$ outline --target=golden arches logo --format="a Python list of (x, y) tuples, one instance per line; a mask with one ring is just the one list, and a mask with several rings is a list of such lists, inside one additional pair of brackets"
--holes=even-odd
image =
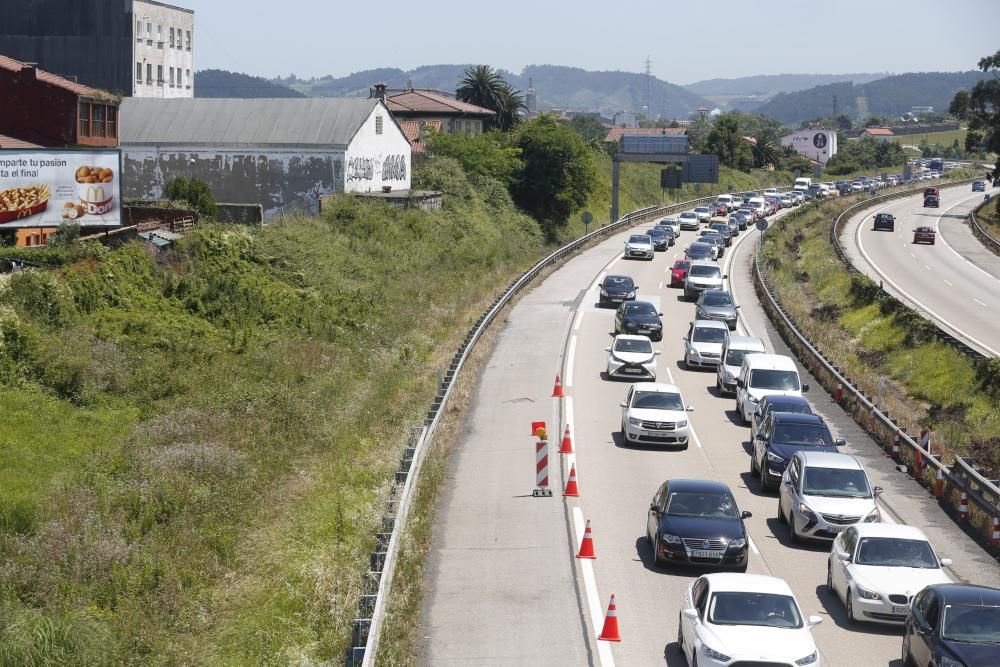
[(101, 186), (91, 186), (87, 188), (84, 198), (84, 201), (89, 203), (91, 202), (100, 203), (111, 199), (111, 194), (105, 192), (105, 189)]

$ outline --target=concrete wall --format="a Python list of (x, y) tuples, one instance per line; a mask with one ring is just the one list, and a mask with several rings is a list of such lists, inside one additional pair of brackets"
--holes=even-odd
[[(395, 190), (409, 190), (411, 181), (411, 147), (406, 138), (385, 107), (378, 104), (356, 134), (346, 152), (343, 192), (380, 192), (385, 185)], [(377, 133), (378, 118), (382, 122), (382, 134)]]

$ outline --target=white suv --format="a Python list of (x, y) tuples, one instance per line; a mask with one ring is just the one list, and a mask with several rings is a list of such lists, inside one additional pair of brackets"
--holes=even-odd
[(694, 408), (685, 405), (679, 389), (675, 385), (649, 382), (632, 384), (620, 405), (622, 409), (622, 436), (625, 444), (666, 444), (679, 445), (686, 449), (689, 437), (689, 427), (687, 415)]
[(875, 499), (882, 491), (880, 487), (873, 488), (860, 462), (851, 454), (822, 451), (801, 450), (794, 454), (786, 467), (779, 490), (778, 518), (789, 525), (793, 542), (803, 539), (832, 540), (851, 524), (880, 522), (881, 515)]

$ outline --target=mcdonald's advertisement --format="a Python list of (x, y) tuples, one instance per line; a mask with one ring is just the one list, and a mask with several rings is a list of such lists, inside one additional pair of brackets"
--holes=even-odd
[(122, 222), (121, 208), (120, 155), (119, 150), (0, 150), (0, 228), (43, 227), (56, 227), (63, 223), (71, 222), (86, 226), (119, 226)]

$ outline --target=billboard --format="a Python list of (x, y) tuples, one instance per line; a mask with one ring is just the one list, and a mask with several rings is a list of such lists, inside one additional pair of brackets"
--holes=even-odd
[(837, 134), (835, 130), (816, 129), (798, 130), (782, 138), (780, 143), (784, 146), (792, 146), (800, 155), (824, 165), (837, 153)]
[(121, 183), (120, 152), (115, 149), (93, 150), (6, 150), (0, 151), (0, 228), (56, 227), (65, 222), (74, 222), (84, 226), (118, 226), (122, 224), (121, 205)]
[(683, 181), (687, 183), (718, 183), (719, 177), (719, 157), (716, 155), (691, 155), (683, 165)]

